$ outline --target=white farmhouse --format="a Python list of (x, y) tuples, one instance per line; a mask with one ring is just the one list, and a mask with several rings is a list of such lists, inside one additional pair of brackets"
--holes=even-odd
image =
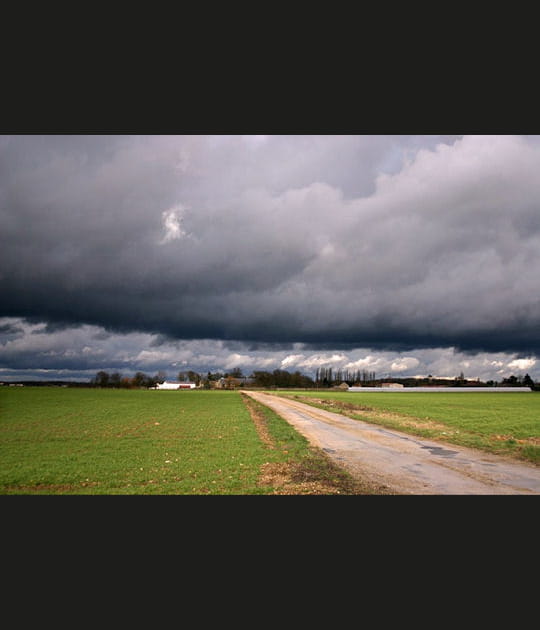
[(196, 388), (196, 384), (191, 382), (166, 381), (162, 383), (158, 383), (155, 389), (162, 390), (171, 390), (188, 389), (192, 389)]

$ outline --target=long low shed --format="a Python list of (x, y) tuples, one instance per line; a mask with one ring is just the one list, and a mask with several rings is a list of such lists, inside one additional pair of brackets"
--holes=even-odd
[(500, 393), (532, 392), (531, 388), (527, 387), (405, 387), (401, 388), (395, 387), (350, 387), (344, 391), (353, 392), (373, 392), (386, 393), (390, 392), (401, 393), (416, 393), (420, 392), (433, 393), (473, 393), (477, 392)]

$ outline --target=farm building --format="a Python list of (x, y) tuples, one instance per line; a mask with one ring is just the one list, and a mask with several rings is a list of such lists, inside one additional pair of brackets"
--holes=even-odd
[(402, 388), (405, 386), (404, 385), (400, 383), (388, 382), (384, 382), (380, 384), (382, 388)]
[(211, 386), (215, 389), (235, 389), (241, 387), (248, 387), (251, 385), (253, 385), (254, 379), (247, 377), (241, 377), (237, 378), (228, 376), (230, 377), (223, 377), (216, 381), (212, 382)]
[(159, 390), (171, 390), (188, 389), (192, 389), (196, 388), (196, 384), (191, 382), (166, 381), (162, 383), (158, 383), (155, 388)]

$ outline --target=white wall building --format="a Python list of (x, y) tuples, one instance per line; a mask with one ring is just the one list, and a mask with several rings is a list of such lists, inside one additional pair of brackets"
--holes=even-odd
[(186, 382), (169, 381), (165, 381), (162, 383), (158, 383), (155, 388), (159, 390), (171, 390), (188, 389), (192, 389), (196, 388), (196, 383)]

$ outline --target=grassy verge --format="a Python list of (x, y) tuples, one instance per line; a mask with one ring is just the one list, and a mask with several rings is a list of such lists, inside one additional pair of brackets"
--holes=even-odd
[(279, 395), (295, 398), (318, 407), (415, 435), (475, 448), (496, 454), (507, 455), (535, 464), (540, 464), (540, 396), (534, 393), (468, 393), (464, 394), (440, 393), (361, 393), (282, 391)]

